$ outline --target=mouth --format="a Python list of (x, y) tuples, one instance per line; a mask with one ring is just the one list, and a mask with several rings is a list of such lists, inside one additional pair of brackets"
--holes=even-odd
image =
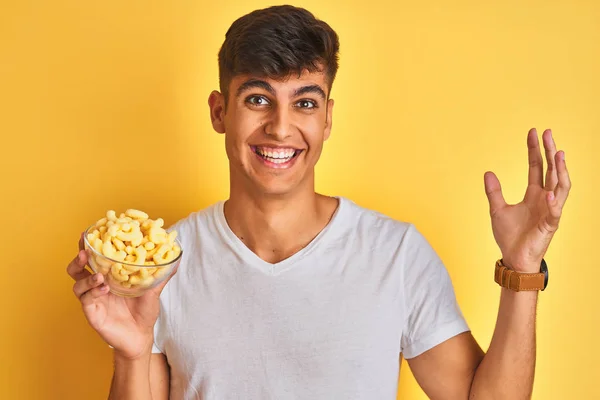
[(303, 150), (296, 149), (292, 148), (279, 148), (260, 146), (251, 146), (252, 151), (269, 166), (277, 168), (283, 168), (291, 165), (292, 163)]

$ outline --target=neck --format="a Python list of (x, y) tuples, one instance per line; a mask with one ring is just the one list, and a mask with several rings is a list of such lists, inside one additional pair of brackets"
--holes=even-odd
[(245, 245), (262, 259), (271, 263), (277, 263), (291, 256), (309, 244), (329, 222), (337, 207), (337, 199), (317, 194), (312, 190), (286, 197), (255, 196), (245, 192), (232, 193), (229, 200), (225, 202), (224, 211), (227, 222), (230, 228)]

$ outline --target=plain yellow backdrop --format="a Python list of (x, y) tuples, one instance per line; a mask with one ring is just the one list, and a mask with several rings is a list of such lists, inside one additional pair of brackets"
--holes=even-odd
[[(552, 128), (559, 147), (565, 150), (573, 185), (562, 223), (547, 255), (550, 272), (549, 288), (540, 295), (538, 323), (538, 357), (534, 399), (600, 399), (600, 351), (597, 345), (599, 315), (594, 289), (598, 276), (595, 255), (600, 220), (597, 213), (600, 119), (600, 1), (531, 1), (339, 1), (305, 0), (297, 3), (329, 22), (341, 38), (341, 66), (332, 93), (336, 101), (333, 130), (317, 170), (317, 189), (327, 194), (348, 196), (357, 203), (416, 224), (443, 258), (451, 275), (461, 307), (478, 341), (487, 349), (494, 327), (500, 290), (493, 281), (493, 265), (499, 254), (491, 233), (482, 179), (486, 169), (497, 172), (509, 202), (520, 202), (527, 182), (526, 134), (529, 127)], [(0, 399), (105, 400), (111, 374), (111, 352), (86, 324), (64, 268), (76, 252), (79, 232), (109, 209), (139, 208), (172, 222), (228, 196), (228, 168), (222, 137), (211, 130), (206, 96), (218, 86), (216, 54), (228, 27), (239, 15), (274, 3), (264, 1), (60, 1), (2, 2), (0, 10), (0, 102), (1, 254)], [(403, 362), (399, 399), (426, 399)]]

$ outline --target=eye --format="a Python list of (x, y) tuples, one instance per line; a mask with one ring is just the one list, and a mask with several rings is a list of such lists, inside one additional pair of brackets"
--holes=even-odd
[(312, 109), (317, 108), (317, 103), (312, 100), (304, 99), (306, 100), (301, 100), (296, 103), (296, 106), (302, 109)]
[(252, 105), (255, 106), (262, 106), (269, 105), (269, 103), (268, 99), (263, 96), (255, 95), (251, 95), (253, 96), (249, 96), (246, 100), (247, 103)]

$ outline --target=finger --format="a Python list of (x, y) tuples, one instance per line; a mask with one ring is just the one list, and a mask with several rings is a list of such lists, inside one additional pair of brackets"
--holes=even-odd
[(104, 281), (102, 274), (98, 273), (89, 276), (83, 279), (78, 280), (73, 286), (73, 292), (77, 298), (81, 298), (83, 294), (92, 289), (101, 285)]
[(159, 296), (166, 285), (177, 272), (179, 267), (180, 263), (181, 260), (179, 260), (176, 265), (172, 272), (166, 280), (151, 290), (152, 292), (158, 296)]
[(502, 194), (502, 191), (500, 183), (498, 179), (493, 172), (486, 172), (484, 176), (484, 182), (486, 194), (489, 202), (490, 208), (490, 215), (494, 215), (497, 211), (505, 207), (506, 203)]
[(80, 236), (79, 243), (78, 242), (79, 247), (79, 251), (84, 250), (85, 246), (84, 245), (84, 238), (85, 232), (82, 232)]
[(535, 185), (543, 188), (543, 160), (541, 154), (537, 132), (536, 128), (531, 128), (527, 136), (528, 156), (529, 169), (528, 184), (531, 185)]
[(84, 250), (80, 250), (77, 256), (71, 261), (67, 267), (66, 271), (74, 280), (78, 281), (87, 277), (91, 275), (90, 272), (85, 269), (85, 266), (87, 262), (87, 255)]
[(543, 133), (542, 137), (545, 150), (545, 154), (547, 163), (547, 169), (544, 188), (547, 190), (553, 191), (556, 187), (558, 180), (555, 160), (556, 152), (556, 146), (550, 128)]
[[(82, 295), (80, 299), (83, 308), (85, 312), (90, 311), (90, 308), (94, 306), (97, 299), (109, 293), (110, 292), (109, 287), (106, 283), (101, 285), (93, 288), (89, 290)], [(88, 318), (93, 325), (92, 321), (89, 316)]]
[(546, 194), (546, 200), (549, 212), (546, 218), (546, 227), (545, 227), (548, 231), (553, 232), (558, 228), (558, 226), (562, 212), (562, 208), (555, 197), (555, 193), (549, 190)]
[(569, 174), (566, 166), (565, 155), (564, 151), (560, 151), (556, 153), (555, 161), (557, 168), (558, 183), (554, 191), (554, 196), (556, 199), (557, 203), (560, 207), (562, 209), (568, 197), (571, 187), (571, 182)]

